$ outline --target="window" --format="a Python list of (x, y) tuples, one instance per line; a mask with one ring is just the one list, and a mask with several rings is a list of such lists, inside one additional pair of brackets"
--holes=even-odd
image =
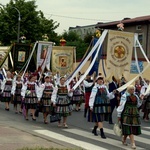
[[(138, 39), (141, 45), (143, 45), (143, 33), (138, 33)], [(136, 43), (136, 47), (139, 47), (138, 43)]]
[(141, 30), (142, 28), (142, 26), (141, 25), (137, 25), (136, 28), (136, 30)]

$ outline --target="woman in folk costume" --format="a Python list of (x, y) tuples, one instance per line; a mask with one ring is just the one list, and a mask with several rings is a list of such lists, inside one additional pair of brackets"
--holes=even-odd
[(17, 107), (19, 103), (19, 113), (22, 113), (21, 102), (22, 99), (21, 94), (21, 90), (23, 85), (23, 81), (21, 80), (21, 76), (19, 75), (17, 75), (16, 80), (13, 81), (13, 86), (12, 87), (11, 94), (13, 95), (14, 105), (15, 111), (17, 115), (18, 112), (18, 110)]
[[(67, 116), (69, 116), (72, 110), (72, 106), (70, 101), (70, 97), (71, 97), (73, 93), (72, 94), (73, 90), (71, 89), (70, 89), (69, 85), (66, 84), (66, 80), (65, 77), (61, 77), (60, 80), (60, 82), (55, 89), (53, 94), (52, 96), (52, 100), (55, 105), (55, 100), (56, 102), (56, 113), (60, 114), (61, 117), (63, 117), (63, 127), (67, 128), (68, 127), (67, 122)], [(58, 127), (61, 127), (62, 126), (61, 122), (58, 122)]]
[(103, 77), (99, 76), (100, 77), (97, 77), (95, 86), (92, 89), (92, 90), (89, 101), (90, 111), (91, 109), (92, 113), (89, 113), (93, 116), (90, 116), (94, 118), (90, 121), (95, 121), (95, 125), (93, 130), (92, 131), (92, 132), (95, 136), (99, 135), (97, 133), (97, 128), (101, 129), (100, 130), (100, 134), (102, 139), (103, 138), (105, 139), (106, 137), (104, 133), (103, 126), (103, 121), (107, 121), (109, 120), (109, 116), (111, 112), (110, 99), (113, 99), (114, 97), (115, 89), (113, 92), (109, 93), (108, 89), (104, 83)]
[(136, 149), (134, 138), (134, 135), (138, 135), (141, 134), (141, 125), (140, 117), (138, 109), (138, 107), (140, 107), (142, 102), (141, 101), (137, 95), (135, 93), (135, 86), (131, 85), (127, 87), (127, 91), (121, 96), (121, 99), (120, 104), (117, 109), (118, 115), (118, 120), (121, 121), (121, 126), (123, 135), (122, 139), (122, 143), (123, 145), (127, 145), (126, 140), (129, 135), (130, 140), (132, 145), (131, 146), (132, 149)]
[(92, 80), (90, 75), (87, 75), (85, 80), (83, 80), (83, 84), (85, 92), (85, 100), (84, 115), (85, 119), (86, 117), (86, 115), (89, 110), (89, 100), (92, 89), (95, 83), (96, 82)]
[[(52, 107), (53, 102), (51, 101), (51, 97), (54, 90), (54, 86), (51, 82), (52, 78), (51, 76), (45, 75), (44, 80), (46, 81), (41, 85), (40, 86), (39, 95), (39, 99), (41, 106), (42, 104), (42, 109), (44, 121), (45, 124), (48, 124), (47, 118), (48, 114), (50, 114), (52, 110), (53, 105)], [(56, 102), (55, 100), (54, 103)]]
[(150, 106), (150, 90), (145, 96), (145, 93), (149, 85), (150, 81), (148, 80), (146, 80), (147, 85), (142, 86), (140, 93), (141, 96), (144, 96), (144, 98), (142, 106), (142, 112), (144, 113), (143, 117), (144, 121), (148, 122), (147, 121), (149, 120)]
[(34, 113), (35, 115), (35, 110), (38, 102), (38, 98), (36, 97), (40, 97), (38, 95), (38, 86), (36, 82), (37, 76), (36, 74), (31, 74), (29, 77), (28, 81), (25, 83), (24, 83), (22, 88), (21, 95), (22, 95), (26, 111), (25, 118), (27, 121), (28, 119), (28, 110), (31, 109), (32, 116), (32, 120), (35, 121), (36, 121), (35, 117)]
[[(83, 99), (84, 101), (84, 95), (82, 90), (81, 89), (80, 84), (73, 92), (72, 100), (72, 104), (75, 104), (76, 107), (75, 108), (76, 111), (79, 111), (80, 109), (80, 104), (81, 106)], [(77, 78), (75, 77), (71, 83), (71, 85), (70, 83), (71, 89), (77, 82)]]
[(1, 101), (4, 102), (5, 102), (5, 110), (9, 111), (9, 104), (11, 100), (11, 96), (12, 82), (13, 81), (12, 78), (12, 73), (8, 71), (6, 77), (6, 79), (4, 79), (1, 86), (2, 92), (2, 96)]

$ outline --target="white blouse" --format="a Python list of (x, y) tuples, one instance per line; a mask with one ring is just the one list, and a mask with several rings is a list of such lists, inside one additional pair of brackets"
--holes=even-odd
[(107, 97), (110, 99), (113, 99), (115, 96), (113, 92), (109, 93), (108, 88), (107, 89), (106, 85), (102, 85), (96, 84), (95, 85), (92, 89), (92, 90), (89, 101), (89, 105), (92, 110), (94, 103), (95, 99), (98, 89), (103, 88), (105, 88), (107, 93)]

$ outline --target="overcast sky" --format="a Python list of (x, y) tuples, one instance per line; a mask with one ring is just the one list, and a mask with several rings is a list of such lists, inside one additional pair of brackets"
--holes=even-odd
[[(95, 24), (98, 22), (104, 22), (120, 20), (127, 17), (132, 18), (140, 16), (143, 16), (150, 15), (150, 0), (36, 0), (36, 5), (38, 6), (38, 10), (40, 10), (44, 13), (47, 18), (50, 18), (59, 23), (60, 23), (60, 25), (56, 31), (57, 33), (61, 34), (64, 30), (68, 30), (69, 27), (81, 26)], [(0, 3), (5, 5), (5, 4), (9, 2), (9, 0), (0, 0)]]

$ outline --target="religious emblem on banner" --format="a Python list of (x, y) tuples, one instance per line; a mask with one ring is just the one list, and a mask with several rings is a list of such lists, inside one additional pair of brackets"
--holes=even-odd
[(107, 52), (107, 66), (108, 74), (113, 74), (116, 78), (120, 78), (123, 74), (126, 74), (128, 78), (129, 77), (130, 71), (130, 67), (132, 56), (133, 44), (134, 38), (134, 34), (132, 33), (127, 32), (115, 31), (109, 30), (108, 35)]
[(120, 46), (116, 46), (114, 49), (114, 54), (116, 58), (120, 59), (124, 57), (125, 55), (125, 50), (123, 46), (119, 45)]
[(44, 70), (46, 68), (48, 71), (50, 68), (50, 62), (51, 56), (52, 46), (52, 42), (43, 41), (39, 41), (38, 45), (37, 56), (37, 69), (41, 69)]
[(62, 75), (64, 75), (68, 73), (71, 73), (73, 70), (73, 61), (74, 51), (74, 47), (66, 46), (54, 46), (52, 52), (52, 72), (58, 72)]

